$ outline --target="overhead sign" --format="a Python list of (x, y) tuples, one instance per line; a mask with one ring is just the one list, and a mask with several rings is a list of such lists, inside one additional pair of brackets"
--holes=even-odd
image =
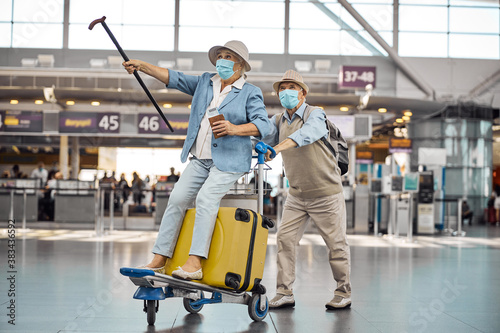
[(189, 114), (171, 114), (167, 115), (169, 122), (174, 130), (173, 134), (158, 114), (148, 113), (142, 113), (138, 115), (137, 122), (138, 134), (164, 134), (183, 135), (187, 135), (187, 129), (189, 122)]
[(371, 84), (375, 89), (376, 79), (376, 67), (360, 66), (340, 66), (338, 84), (338, 89), (365, 89), (366, 85)]
[(0, 111), (0, 131), (7, 132), (43, 132), (43, 113), (40, 111), (12, 111), (8, 110), (6, 111)]
[(59, 112), (59, 133), (119, 133), (120, 127), (120, 113), (102, 113), (80, 112)]
[(389, 141), (389, 152), (392, 153), (411, 153), (412, 151), (412, 141), (411, 139), (399, 138), (390, 138)]
[(373, 164), (374, 158), (374, 153), (371, 151), (356, 151), (356, 163), (361, 164)]

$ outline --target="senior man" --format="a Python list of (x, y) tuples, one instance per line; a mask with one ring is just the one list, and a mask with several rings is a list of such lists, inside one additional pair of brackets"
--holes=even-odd
[[(293, 284), (295, 280), (295, 267), (298, 244), (304, 232), (308, 218), (314, 223), (329, 249), (329, 262), (336, 284), (333, 299), (326, 304), (326, 309), (337, 309), (349, 307), (351, 303), (350, 262), (350, 252), (346, 235), (346, 212), (340, 170), (332, 153), (321, 139), (328, 136), (325, 113), (321, 108), (308, 105), (305, 101), (309, 90), (301, 75), (295, 71), (287, 70), (281, 80), (273, 84), (274, 90), (278, 93), (281, 105), (287, 110), (271, 118), (271, 133), (263, 140), (274, 147), (276, 154), (281, 153), (290, 188), (283, 210), (282, 221), (278, 228), (277, 239), (278, 250), (277, 259), (277, 294), (269, 303), (270, 308), (295, 307)], [(265, 159), (270, 160), (270, 152)]]

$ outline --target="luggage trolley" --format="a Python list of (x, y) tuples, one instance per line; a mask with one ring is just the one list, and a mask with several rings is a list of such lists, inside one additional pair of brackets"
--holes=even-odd
[[(260, 277), (250, 281), (250, 274), (253, 266), (252, 261), (254, 243), (264, 247), (264, 252), (267, 245), (267, 229), (274, 227), (274, 222), (266, 217), (262, 216), (263, 200), (263, 177), (260, 175), (258, 185), (258, 200), (259, 214), (247, 209), (233, 209), (237, 218), (249, 223), (245, 224), (253, 224), (253, 231), (260, 227), (266, 229), (265, 240), (256, 241), (255, 230), (250, 238), (249, 259), (243, 277), (239, 276), (226, 275), (224, 286), (217, 287), (194, 281), (178, 279), (166, 274), (160, 274), (148, 269), (124, 267), (119, 270), (121, 274), (128, 277), (138, 288), (133, 297), (134, 299), (143, 300), (144, 304), (143, 310), (147, 315), (147, 321), (149, 325), (154, 325), (159, 307), (159, 301), (167, 298), (182, 297), (184, 308), (190, 313), (199, 313), (205, 304), (224, 303), (231, 303), (247, 305), (249, 316), (255, 321), (262, 321), (267, 315), (269, 309), (266, 294), (266, 289), (260, 282)], [(257, 171), (262, 176), (266, 152), (270, 149), (272, 158), (276, 155), (272, 147), (260, 141), (255, 147), (258, 154)], [(205, 297), (205, 291), (212, 294), (210, 298)], [(264, 258), (260, 264), (263, 271)]]

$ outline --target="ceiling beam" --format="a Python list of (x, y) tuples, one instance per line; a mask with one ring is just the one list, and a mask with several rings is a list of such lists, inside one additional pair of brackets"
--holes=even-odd
[(489, 77), (487, 78), (476, 86), (469, 92), (468, 97), (472, 98), (481, 96), (483, 94), (488, 91), (488, 89), (495, 85), (499, 80), (500, 82), (500, 69), (493, 74)]
[(388, 45), (385, 41), (371, 26), (352, 6), (348, 1), (344, 0), (337, 0), (353, 17), (379, 44), (389, 55), (389, 56), (403, 73), (423, 92), (429, 97), (435, 100), (435, 93), (434, 89), (420, 78), (417, 75), (406, 63), (398, 54), (393, 48)]
[(308, 0), (313, 4), (325, 14), (332, 20), (339, 25), (340, 28), (348, 33), (355, 39), (371, 52), (374, 56), (384, 56), (384, 54), (375, 47), (355, 30), (355, 29), (351, 27), (338, 16), (325, 6), (321, 1), (313, 0)]

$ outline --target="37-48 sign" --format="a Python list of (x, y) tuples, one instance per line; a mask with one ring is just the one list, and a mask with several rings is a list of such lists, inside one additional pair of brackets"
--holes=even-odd
[(370, 83), (375, 89), (376, 77), (376, 67), (360, 66), (340, 66), (338, 85), (338, 89), (364, 89)]

